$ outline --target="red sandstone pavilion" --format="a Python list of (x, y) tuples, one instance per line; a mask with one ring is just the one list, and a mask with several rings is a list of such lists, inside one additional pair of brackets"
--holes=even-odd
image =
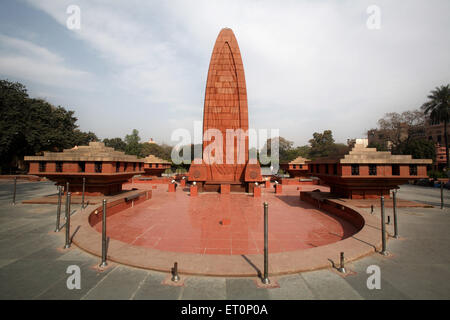
[(399, 185), (406, 183), (409, 180), (413, 180), (427, 178), (427, 166), (432, 164), (432, 159), (414, 159), (409, 155), (393, 155), (389, 152), (376, 151), (376, 148), (367, 148), (367, 139), (357, 139), (355, 146), (348, 154), (342, 157), (330, 157), (317, 159), (309, 162), (310, 174), (318, 177), (330, 186), (331, 193), (346, 198), (356, 199), (377, 198), (382, 196), (389, 197), (391, 189), (397, 189)]
[(86, 178), (85, 193), (92, 196), (101, 195), (112, 195), (121, 192), (122, 188), (122, 184), (135, 175), (143, 173), (143, 164), (144, 160), (132, 155), (127, 155), (110, 147), (106, 147), (103, 142), (92, 142), (87, 146), (80, 146), (70, 149), (66, 149), (62, 152), (44, 152), (44, 156), (28, 156), (23, 159), (29, 163), (29, 174), (48, 178), (53, 181), (58, 185), (66, 187), (66, 182), (69, 182), (69, 191), (75, 194), (82, 192), (83, 178)]
[[(236, 191), (242, 191), (253, 192), (254, 182), (262, 182), (260, 163), (249, 161), (249, 144), (247, 132), (249, 127), (248, 120), (248, 110), (246, 86), (243, 64), (237, 41), (232, 30), (224, 27), (219, 33), (212, 54), (208, 74), (204, 105), (203, 128), (203, 159), (195, 159), (190, 168), (188, 176), (189, 181), (196, 181), (200, 191), (219, 191), (223, 192)], [(223, 143), (210, 153), (206, 152), (216, 141), (217, 137), (209, 134), (215, 130), (221, 133)], [(232, 137), (228, 136), (230, 129), (237, 133)], [(233, 145), (228, 149), (226, 141), (231, 141)]]
[(168, 161), (159, 158), (153, 155), (150, 155), (143, 159), (144, 163), (144, 169), (145, 173), (138, 179), (139, 182), (162, 183), (168, 183), (169, 179), (166, 177), (162, 177), (162, 173), (166, 170), (171, 168), (171, 163)]

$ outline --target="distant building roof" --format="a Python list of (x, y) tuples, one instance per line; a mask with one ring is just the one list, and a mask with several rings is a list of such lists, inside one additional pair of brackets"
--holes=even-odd
[(359, 143), (358, 139), (353, 149), (347, 154), (343, 156), (320, 158), (310, 162), (313, 163), (336, 163), (359, 164), (383, 164), (381, 163), (390, 164), (431, 164), (433, 160), (429, 159), (413, 159), (411, 155), (392, 155), (391, 152), (385, 151), (377, 151), (376, 148), (368, 148), (366, 143)]
[(115, 150), (111, 147), (106, 147), (103, 142), (90, 142), (88, 146), (77, 146), (71, 149), (65, 149), (61, 152), (44, 152), (44, 156), (27, 156), (23, 159), (26, 161), (103, 161), (126, 162), (144, 162), (143, 159), (139, 159), (134, 155), (126, 155), (124, 152)]
[(158, 163), (171, 164), (171, 162), (165, 160), (157, 157), (153, 155), (150, 155), (143, 159), (144, 161), (144, 163)]
[(309, 161), (309, 159), (301, 157), (302, 156), (300, 156), (295, 159), (287, 163), (292, 164), (306, 164), (306, 161)]

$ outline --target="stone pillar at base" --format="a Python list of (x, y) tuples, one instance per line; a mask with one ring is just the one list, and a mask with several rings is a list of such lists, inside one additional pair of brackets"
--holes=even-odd
[(261, 187), (257, 186), (255, 186), (253, 190), (253, 196), (256, 197), (261, 197)]
[(276, 184), (275, 187), (275, 193), (278, 194), (282, 194), (282, 185), (280, 184)]
[(266, 188), (270, 188), (271, 184), (270, 185), (270, 180), (266, 180), (265, 182), (265, 186)]
[(195, 185), (191, 185), (190, 188), (190, 196), (192, 197), (196, 197), (198, 194), (198, 187)]
[(186, 183), (186, 180), (185, 179), (181, 179), (180, 181), (180, 185), (183, 187), (185, 187)]
[(168, 192), (175, 192), (176, 190), (176, 184), (174, 183), (169, 183), (168, 188)]
[(221, 194), (229, 194), (230, 192), (230, 185), (228, 184), (221, 184), (220, 191)]

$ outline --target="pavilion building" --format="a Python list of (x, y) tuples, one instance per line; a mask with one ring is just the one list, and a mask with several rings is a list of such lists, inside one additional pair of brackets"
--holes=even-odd
[(427, 178), (427, 166), (432, 164), (432, 159), (414, 159), (409, 155), (393, 155), (389, 152), (384, 152), (378, 151), (374, 148), (367, 148), (367, 139), (357, 139), (355, 146), (349, 153), (341, 157), (334, 157), (320, 158), (309, 162), (309, 170), (311, 175), (318, 177), (330, 187), (331, 193), (347, 198), (355, 199), (378, 198), (382, 196), (389, 197), (391, 189), (397, 189), (400, 185), (412, 180)]
[(85, 194), (93, 196), (100, 195), (113, 195), (121, 192), (122, 188), (122, 184), (135, 175), (144, 173), (144, 159), (139, 159), (133, 155), (127, 155), (110, 147), (106, 147), (103, 142), (90, 142), (88, 146), (80, 146), (70, 149), (66, 149), (61, 152), (44, 152), (44, 156), (27, 156), (24, 160), (29, 163), (29, 174), (47, 178), (60, 186), (64, 186), (64, 192), (67, 192), (65, 183), (69, 182), (69, 191), (73, 194), (81, 194), (83, 187), (83, 178), (85, 178)]
[(144, 169), (145, 173), (144, 173), (143, 177), (161, 177), (162, 173), (166, 170), (171, 168), (171, 162), (164, 160), (153, 155), (150, 155), (145, 158), (144, 159)]
[(304, 158), (300, 156), (295, 159), (289, 162), (280, 163), (280, 168), (284, 171), (289, 173), (290, 177), (295, 178), (301, 178), (299, 177), (305, 178), (309, 176), (310, 175), (309, 173), (307, 161), (309, 161), (309, 159)]

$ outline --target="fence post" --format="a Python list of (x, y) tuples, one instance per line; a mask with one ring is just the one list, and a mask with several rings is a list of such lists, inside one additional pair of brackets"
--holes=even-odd
[(13, 205), (17, 204), (16, 203), (16, 188), (17, 182), (17, 178), (15, 175), (14, 179), (14, 183), (13, 198)]
[(107, 200), (105, 199), (103, 199), (103, 203), (102, 222), (102, 261), (100, 265), (100, 267), (106, 267), (107, 265), (106, 259), (107, 259), (106, 251), (107, 249), (106, 227), (107, 207)]
[(70, 220), (71, 210), (70, 206), (71, 202), (71, 193), (69, 192), (67, 192), (66, 201), (66, 211), (65, 234), (65, 244), (64, 248), (70, 248), (71, 243), (70, 238)]
[(444, 207), (444, 199), (443, 186), (444, 186), (443, 182), (441, 182), (440, 187), (441, 203), (441, 204), (440, 208), (443, 209)]
[(262, 280), (263, 284), (270, 284), (270, 281), (268, 277), (268, 203), (264, 201), (264, 273), (263, 278)]
[(398, 239), (399, 238), (398, 231), (398, 222), (397, 205), (397, 196), (396, 198), (397, 191), (398, 190), (394, 189), (393, 194), (393, 207), (394, 225), (394, 238)]
[(58, 196), (57, 209), (56, 226), (55, 232), (59, 232), (60, 230), (60, 216), (61, 212), (62, 196), (62, 186), (58, 186)]
[(85, 182), (86, 180), (84, 176), (83, 178), (82, 193), (82, 209), (84, 209), (85, 197)]
[(386, 234), (385, 217), (384, 198), (384, 196), (381, 196), (381, 222), (382, 240), (382, 250), (380, 253), (383, 255), (387, 255), (386, 246)]
[(341, 252), (340, 255), (340, 268), (339, 266), (338, 271), (342, 273), (346, 273), (345, 265), (344, 252)]
[(172, 276), (171, 280), (174, 282), (178, 282), (180, 279), (178, 272), (178, 265), (176, 261), (174, 264), (174, 267), (172, 269)]

